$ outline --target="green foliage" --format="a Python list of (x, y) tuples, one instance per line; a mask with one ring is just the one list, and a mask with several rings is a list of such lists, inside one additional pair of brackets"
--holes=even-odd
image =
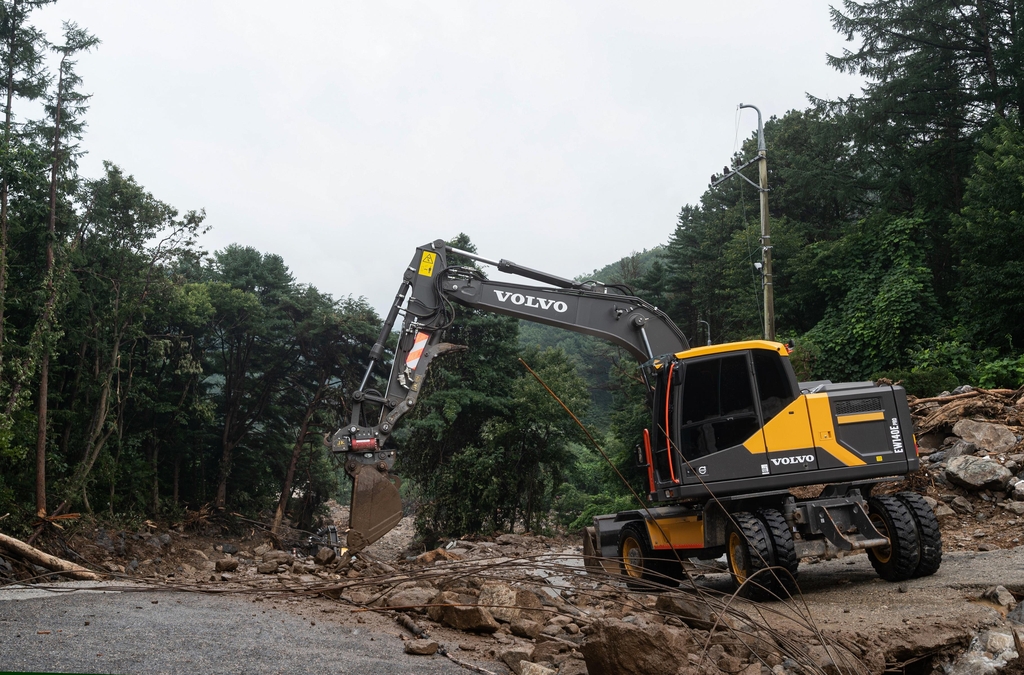
[(954, 220), (953, 240), (960, 255), (958, 297), (961, 315), (976, 335), (987, 343), (1006, 351), (1015, 345), (1024, 345), (1024, 327), (1020, 319), (1024, 310), (1024, 231), (1024, 132), (1006, 120), (1002, 120), (982, 138), (971, 176), (967, 179), (963, 211)]
[(937, 368), (884, 371), (873, 375), (871, 379), (876, 381), (883, 378), (902, 385), (909, 394), (919, 397), (926, 397), (935, 396), (944, 391), (950, 391), (958, 386), (958, 380), (947, 368)]

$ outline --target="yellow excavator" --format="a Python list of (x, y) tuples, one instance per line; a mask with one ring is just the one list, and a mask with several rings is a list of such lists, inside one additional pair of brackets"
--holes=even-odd
[[(801, 557), (831, 558), (842, 552), (866, 551), (879, 576), (892, 582), (935, 573), (941, 562), (941, 540), (937, 521), (929, 505), (916, 492), (871, 495), (878, 482), (897, 480), (918, 468), (919, 461), (906, 395), (902, 387), (871, 383), (798, 382), (783, 344), (757, 340), (690, 348), (683, 334), (667, 315), (620, 286), (566, 279), (505, 260), (492, 260), (450, 247), (440, 240), (417, 248), (374, 346), (360, 387), (352, 394), (350, 423), (331, 436), (332, 451), (343, 454), (345, 470), (354, 479), (347, 546), (357, 552), (390, 531), (402, 516), (398, 477), (392, 474), (397, 451), (385, 444), (400, 418), (414, 407), (433, 358), (466, 347), (440, 342), (444, 328), (452, 322), (457, 304), (603, 338), (635, 356), (648, 392), (652, 420), (638, 447), (638, 462), (647, 475), (646, 508), (598, 516), (583, 534), (587, 568), (620, 571), (630, 586), (641, 587), (652, 580), (682, 579), (681, 560), (725, 557), (734, 580), (750, 596), (792, 593)], [(367, 388), (404, 304), (404, 317), (385, 393)], [(475, 266), (447, 264), (451, 253), (542, 284), (538, 286), (490, 280)], [(825, 485), (817, 497), (800, 499), (791, 494), (790, 487)]]

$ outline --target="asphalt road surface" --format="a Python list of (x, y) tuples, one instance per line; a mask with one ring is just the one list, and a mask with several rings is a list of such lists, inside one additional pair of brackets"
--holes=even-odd
[(384, 631), (381, 627), (345, 626), (300, 609), (272, 609), (272, 602), (253, 603), (251, 598), (160, 591), (126, 592), (81, 591), (54, 593), (37, 589), (0, 589), (0, 671), (30, 671), (116, 674), (198, 673), (321, 674), (443, 674), (469, 672), (445, 658), (406, 655), (396, 630)]

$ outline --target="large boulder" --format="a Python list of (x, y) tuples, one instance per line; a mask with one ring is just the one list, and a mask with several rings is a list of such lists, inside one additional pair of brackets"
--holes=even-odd
[(516, 605), (517, 591), (507, 584), (501, 583), (487, 583), (482, 586), (476, 604), (487, 608), (494, 618), (500, 622), (509, 623), (520, 617), (520, 612)]
[(669, 675), (688, 670), (687, 655), (697, 649), (697, 645), (688, 634), (657, 624), (639, 625), (613, 619), (604, 619), (593, 622), (591, 633), (580, 649), (584, 657), (589, 675)]
[(432, 605), (428, 610), (428, 614), (432, 620), (437, 621), (455, 629), (467, 632), (486, 633), (494, 633), (499, 629), (499, 625), (487, 609), (475, 605), (476, 598), (469, 595), (463, 595), (448, 591), (442, 591), (432, 601)]
[(953, 431), (955, 435), (987, 452), (994, 453), (1004, 453), (1010, 451), (1016, 444), (1016, 436), (1006, 425), (986, 422), (981, 422), (969, 419), (963, 419), (955, 424)]
[(996, 461), (988, 458), (966, 455), (955, 458), (948, 463), (946, 470), (947, 478), (952, 482), (972, 490), (992, 489), (997, 490), (1004, 490), (1012, 475), (1010, 471)]

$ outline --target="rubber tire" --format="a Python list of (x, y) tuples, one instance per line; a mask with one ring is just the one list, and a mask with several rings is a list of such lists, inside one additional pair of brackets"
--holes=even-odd
[(627, 524), (620, 530), (617, 547), (620, 560), (620, 570), (629, 589), (650, 592), (658, 591), (659, 584), (663, 586), (672, 582), (665, 578), (663, 565), (665, 561), (658, 558), (654, 553), (649, 542), (645, 525), (641, 522), (632, 522)]
[(920, 560), (920, 548), (917, 524), (909, 508), (900, 500), (893, 496), (875, 496), (868, 500), (869, 516), (878, 531), (890, 540), (889, 546), (868, 549), (868, 555), (872, 565), (881, 578), (891, 582), (902, 581), (913, 577)]
[(933, 510), (921, 496), (912, 492), (900, 492), (896, 496), (910, 511), (917, 526), (920, 547), (918, 564), (912, 576), (916, 578), (934, 574), (940, 568), (942, 557), (942, 544), (939, 524)]
[(797, 593), (797, 586), (796, 579), (799, 561), (796, 555), (793, 538), (788, 524), (781, 513), (774, 509), (764, 509), (757, 512), (757, 516), (766, 528), (772, 552), (771, 561), (774, 566), (783, 568), (772, 573), (768, 584), (770, 592), (781, 598), (789, 597)]
[[(731, 514), (732, 520), (727, 527), (726, 544), (727, 561), (731, 576), (740, 596), (756, 600), (767, 599), (773, 597), (769, 589), (770, 574), (761, 571), (772, 565), (772, 554), (768, 531), (764, 523), (749, 512), (738, 512)], [(744, 585), (746, 581), (756, 575), (754, 579)]]

